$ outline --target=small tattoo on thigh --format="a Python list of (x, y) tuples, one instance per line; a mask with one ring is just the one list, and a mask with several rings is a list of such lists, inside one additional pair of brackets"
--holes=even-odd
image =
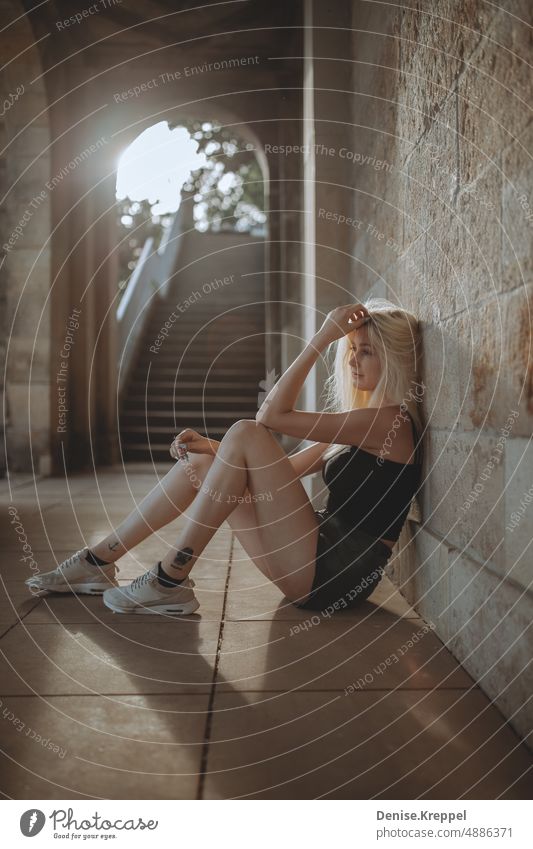
[(120, 543), (117, 541), (112, 544), (108, 544), (108, 548), (113, 551), (117, 549), (119, 547)]
[(193, 549), (189, 547), (185, 548), (177, 551), (174, 556), (172, 563), (170, 565), (175, 569), (179, 569), (185, 565), (189, 562), (193, 555)]

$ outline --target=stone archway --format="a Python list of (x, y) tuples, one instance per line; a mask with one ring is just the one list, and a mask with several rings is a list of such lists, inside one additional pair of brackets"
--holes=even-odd
[[(88, 17), (82, 26), (68, 25), (68, 3), (57, 2), (38, 5), (28, 17), (39, 50), (47, 96), (51, 139), (49, 175), (61, 175), (50, 197), (50, 226), (46, 236), (50, 250), (50, 341), (46, 389), (51, 393), (41, 418), (51, 415), (46, 430), (50, 441), (51, 473), (62, 475), (79, 470), (120, 461), (117, 421), (116, 324), (114, 313), (116, 294), (115, 170), (120, 151), (149, 123), (182, 113), (238, 125), (256, 141), (258, 158), (265, 178), (270, 229), (265, 262), (265, 300), (270, 306), (267, 315), (267, 369), (279, 368), (281, 293), (284, 268), (298, 266), (298, 257), (290, 239), (298, 239), (300, 178), (297, 158), (286, 161), (267, 152), (268, 142), (299, 141), (299, 99), (300, 62), (270, 63), (268, 59), (273, 29), (281, 47), (301, 58), (300, 31), (293, 25), (300, 12), (287, 5), (268, 11), (258, 1), (249, 6), (244, 16), (241, 7), (205, 7), (201, 15), (174, 10), (145, 24), (142, 10), (128, 12), (125, 28), (124, 10), (106, 6), (106, 15)], [(78, 323), (65, 370), (61, 354), (73, 315)], [(54, 376), (66, 370), (62, 412)], [(161, 73), (166, 76), (164, 84), (148, 86)], [(189, 66), (197, 70), (181, 75), (175, 71)], [(285, 192), (291, 192), (291, 201), (286, 203)], [(109, 32), (102, 38), (101, 26)]]
[[(181, 426), (191, 426), (219, 440), (233, 419), (243, 415), (255, 416), (258, 390), (265, 377), (265, 322), (268, 303), (265, 296), (267, 251), (267, 240), (258, 234), (229, 229), (198, 231), (193, 224), (192, 212), (194, 192), (184, 191), (178, 214), (170, 229), (162, 256), (153, 246), (140, 258), (124, 292), (118, 312), (120, 437), (122, 459), (127, 462), (166, 462), (168, 458), (168, 435)], [(258, 141), (254, 133), (226, 114), (223, 121), (214, 109), (211, 113), (173, 117), (172, 126), (189, 125), (190, 120), (228, 126), (239, 140), (239, 150), (249, 143), (257, 151)], [(172, 320), (160, 349), (152, 344), (154, 331), (171, 315)], [(135, 140), (154, 123), (143, 120), (134, 124)], [(179, 397), (186, 398), (186, 421), (181, 421), (183, 405), (179, 403)], [(260, 156), (263, 175), (268, 175), (268, 163)], [(157, 125), (168, 117), (158, 112)], [(152, 156), (148, 152), (146, 166), (150, 169)], [(201, 372), (206, 382), (196, 382)], [(186, 318), (180, 310), (186, 307)], [(133, 172), (135, 182), (139, 172)]]

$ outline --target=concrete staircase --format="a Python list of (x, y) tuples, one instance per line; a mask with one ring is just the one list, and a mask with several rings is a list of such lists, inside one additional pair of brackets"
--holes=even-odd
[[(258, 408), (258, 394), (261, 390), (260, 381), (265, 378), (264, 294), (255, 288), (263, 284), (251, 284), (241, 279), (231, 292), (224, 289), (213, 291), (183, 309), (185, 302), (177, 286), (162, 300), (155, 301), (147, 321), (120, 404), (119, 421), (122, 454), (124, 462), (172, 462), (169, 452), (170, 442), (181, 429), (190, 427), (213, 439), (220, 439), (233, 422), (241, 418), (254, 418)], [(157, 337), (167, 321), (172, 321), (164, 340)], [(247, 286), (243, 298), (243, 282)], [(179, 302), (182, 306), (182, 312), (176, 306)]]

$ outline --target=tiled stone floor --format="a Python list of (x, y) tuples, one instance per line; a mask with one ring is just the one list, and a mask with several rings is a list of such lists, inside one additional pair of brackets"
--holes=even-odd
[[(31, 572), (21, 559), (24, 553), (7, 509), (15, 506), (38, 566), (45, 571), (85, 544), (94, 544), (137, 503), (156, 482), (155, 470), (135, 467), (70, 477), (69, 481), (23, 477), (0, 482), (3, 520), (0, 535), (2, 550), (0, 621), (2, 796), (15, 799), (136, 798), (218, 799), (237, 798), (530, 798), (533, 758), (491, 703), (431, 631), (381, 674), (370, 674), (425, 624), (385, 578), (370, 600), (358, 611), (343, 611), (328, 619), (296, 608), (253, 565), (226, 523), (216, 534), (193, 570), (200, 607), (196, 614), (179, 619), (115, 616), (96, 597), (32, 596), (22, 582)], [(144, 571), (173, 544), (180, 518), (118, 561), (124, 583)], [(367, 676), (362, 689), (351, 686)], [(307, 621), (307, 630), (296, 628)]]

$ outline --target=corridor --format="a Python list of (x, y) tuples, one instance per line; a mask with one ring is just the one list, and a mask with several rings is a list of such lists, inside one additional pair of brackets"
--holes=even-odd
[[(363, 608), (324, 616), (295, 608), (256, 569), (225, 524), (217, 533), (192, 572), (201, 608), (191, 616), (173, 620), (160, 617), (119, 617), (106, 610), (98, 597), (33, 597), (23, 582), (35, 568), (47, 570), (85, 544), (94, 544), (156, 484), (156, 471), (139, 464), (100, 470), (96, 480), (89, 475), (73, 475), (67, 480), (18, 475), (1, 483), (2, 506), (10, 511), (0, 534), (4, 558), (1, 607), (1, 711), (4, 724), (1, 792), (4, 798), (135, 799), (398, 799), (526, 799), (530, 795), (533, 758), (495, 707), (386, 577)], [(172, 545), (180, 519), (148, 539), (119, 562), (123, 584), (142, 573)]]
[[(533, 565), (531, 542), (533, 443), (533, 264), (530, 251), (533, 201), (531, 85), (532, 3), (462, 0), (386, 3), (376, 0), (189, 0), (87, 3), (4, 0), (0, 47), (5, 67), (1, 76), (0, 249), (0, 468), (2, 579), (0, 646), (1, 793), (14, 804), (20, 799), (360, 799), (366, 816), (372, 799), (490, 800), (493, 816), (501, 816), (496, 799), (529, 799), (533, 782)], [(420, 481), (408, 491), (409, 509), (383, 582), (363, 608), (321, 615), (295, 608), (257, 570), (225, 523), (192, 571), (201, 607), (194, 615), (177, 620), (111, 615), (98, 598), (33, 597), (23, 582), (34, 570), (48, 571), (78, 549), (102, 539), (170, 468), (168, 446), (182, 428), (220, 439), (235, 420), (253, 418), (335, 308), (369, 303), (379, 312), (405, 311), (403, 343), (397, 330), (375, 333), (369, 371), (343, 368), (337, 340), (322, 351), (297, 387), (293, 368), (278, 412), (348, 412), (411, 403), (423, 448)], [(179, 520), (118, 561), (124, 584), (163, 557), (177, 534)], [(288, 454), (304, 447), (313, 431), (281, 420), (280, 442)], [(374, 520), (390, 521), (385, 501), (367, 501), (355, 463), (352, 492)], [(316, 508), (323, 482), (317, 469), (303, 483)], [(389, 432), (366, 452), (387, 447)], [(355, 434), (341, 444), (362, 445)]]

